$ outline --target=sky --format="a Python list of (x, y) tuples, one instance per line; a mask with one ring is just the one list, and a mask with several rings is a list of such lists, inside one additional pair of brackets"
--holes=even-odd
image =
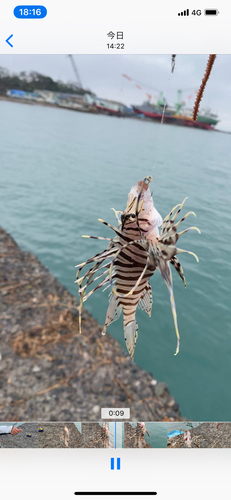
[[(200, 85), (205, 72), (208, 55), (176, 55), (175, 73), (171, 74), (171, 55), (128, 55), (114, 54), (112, 55), (74, 55), (74, 57), (83, 86), (93, 91), (98, 97), (120, 101), (127, 105), (135, 104), (140, 106), (147, 98), (147, 93), (151, 95), (153, 103), (159, 95), (159, 91), (163, 91), (168, 103), (173, 105), (177, 100), (177, 89), (183, 90), (182, 96), (188, 107), (192, 108), (196, 92)], [(210, 108), (212, 112), (218, 114), (220, 121), (216, 128), (223, 130), (231, 131), (231, 55), (218, 55), (215, 61), (213, 69), (205, 90), (201, 108)], [(11, 72), (30, 71), (35, 71), (51, 77), (55, 80), (59, 79), (65, 82), (75, 82), (75, 75), (69, 58), (65, 55), (0, 55), (0, 66), (6, 68)], [(133, 81), (128, 81), (122, 74), (129, 76)], [(138, 83), (140, 89), (136, 87)]]

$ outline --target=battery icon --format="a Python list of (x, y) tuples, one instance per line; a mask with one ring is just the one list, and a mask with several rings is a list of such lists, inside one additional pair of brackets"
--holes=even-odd
[(219, 11), (216, 9), (205, 9), (204, 14), (208, 16), (215, 16), (219, 14)]

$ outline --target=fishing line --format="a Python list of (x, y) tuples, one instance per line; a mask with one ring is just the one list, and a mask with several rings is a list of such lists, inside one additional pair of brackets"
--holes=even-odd
[[(161, 118), (159, 129), (159, 131), (156, 143), (156, 151), (155, 164), (157, 161), (157, 154), (160, 153), (161, 136), (164, 120), (165, 113), (167, 105), (167, 99), (169, 88), (170, 83), (172, 79), (175, 67), (175, 59), (176, 55), (172, 55), (171, 66), (171, 73), (169, 77), (168, 78), (166, 87), (163, 95), (167, 97), (166, 98), (164, 97), (164, 105)], [(155, 167), (154, 164), (152, 168), (154, 171)]]

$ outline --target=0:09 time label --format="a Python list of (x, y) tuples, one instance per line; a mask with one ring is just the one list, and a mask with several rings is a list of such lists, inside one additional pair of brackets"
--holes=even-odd
[(23, 19), (40, 19), (46, 17), (47, 13), (47, 9), (43, 6), (39, 5), (20, 5), (14, 8), (14, 15), (16, 18)]
[(114, 419), (112, 420), (119, 419), (129, 419), (130, 417), (130, 408), (101, 408), (101, 418), (104, 419)]

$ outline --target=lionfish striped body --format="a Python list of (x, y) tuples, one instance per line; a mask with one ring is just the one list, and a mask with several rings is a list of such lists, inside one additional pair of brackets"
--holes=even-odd
[(145, 439), (145, 433), (147, 433), (150, 438), (150, 435), (147, 430), (144, 422), (138, 422), (136, 428), (136, 435), (137, 447), (142, 447), (142, 445)]
[(106, 421), (102, 426), (101, 429), (101, 435), (103, 446), (103, 447), (108, 448), (109, 448), (110, 440), (110, 433), (112, 436), (112, 434), (109, 430), (107, 426), (107, 425)]
[[(199, 232), (197, 228), (189, 228), (180, 233), (176, 232), (179, 225), (189, 214), (196, 214), (189, 212), (176, 224), (175, 219), (181, 210), (185, 201), (181, 204), (177, 205), (163, 221), (160, 215), (155, 208), (149, 186), (153, 178), (147, 177), (130, 191), (126, 208), (124, 212), (119, 212), (114, 210), (118, 221), (118, 228), (98, 219), (113, 230), (117, 235), (112, 239), (100, 237), (86, 236), (87, 237), (110, 241), (106, 250), (101, 252), (79, 266), (76, 281), (79, 286), (80, 303), (79, 310), (79, 329), (81, 334), (81, 314), (83, 302), (95, 291), (103, 286), (111, 286), (110, 301), (102, 334), (106, 333), (107, 327), (118, 318), (123, 310), (124, 334), (127, 348), (130, 355), (133, 360), (138, 331), (138, 327), (135, 316), (137, 307), (143, 310), (150, 316), (152, 307), (152, 294), (149, 280), (158, 268), (169, 289), (171, 305), (177, 338), (177, 344), (176, 355), (179, 350), (179, 336), (174, 298), (173, 293), (170, 263), (174, 266), (186, 286), (183, 270), (175, 254), (184, 252), (192, 254), (198, 260), (195, 254), (176, 248), (175, 244), (180, 235), (191, 229), (195, 229)], [(105, 276), (97, 286), (86, 295), (86, 290), (88, 286), (103, 276)], [(95, 264), (80, 279), (79, 275), (84, 266), (91, 263)], [(95, 273), (103, 269), (102, 273), (94, 278)], [(160, 235), (158, 228), (161, 224), (161, 231)], [(103, 263), (108, 259), (110, 263)]]

